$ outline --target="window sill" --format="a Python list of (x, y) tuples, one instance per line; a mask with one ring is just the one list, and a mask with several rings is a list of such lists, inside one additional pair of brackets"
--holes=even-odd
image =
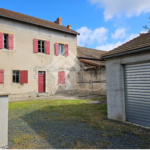
[(1, 50), (10, 52), (17, 51), (15, 49), (11, 50), (7, 49), (0, 49), (1, 52)]
[(41, 55), (49, 55), (45, 53), (38, 53), (40, 52), (36, 53), (36, 54)]

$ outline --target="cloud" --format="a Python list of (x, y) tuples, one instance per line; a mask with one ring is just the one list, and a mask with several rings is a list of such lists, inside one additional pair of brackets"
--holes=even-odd
[(150, 12), (150, 0), (87, 0), (89, 1), (93, 4), (97, 4), (99, 8), (100, 7), (104, 7), (105, 11), (104, 9), (104, 17), (106, 21), (112, 18), (116, 15), (119, 16), (123, 14), (124, 14), (127, 16), (125, 17), (138, 16), (142, 13), (145, 13)]
[(131, 34), (127, 36), (126, 40), (122, 42), (120, 41), (119, 41), (115, 43), (108, 43), (104, 45), (98, 46), (95, 48), (99, 50), (104, 50), (108, 51), (113, 49), (125, 43), (138, 36), (140, 35), (138, 34)]
[(122, 39), (126, 37), (126, 29), (124, 28), (119, 28), (121, 29), (117, 29), (114, 34), (111, 34), (112, 38), (115, 39)]
[(80, 34), (77, 38), (77, 39), (78, 46), (85, 46), (85, 44), (88, 44), (89, 45), (95, 42), (99, 44), (107, 40), (107, 35), (108, 29), (107, 29), (103, 27), (97, 28), (94, 30), (89, 29), (85, 26), (86, 27), (82, 27), (76, 31), (80, 33)]

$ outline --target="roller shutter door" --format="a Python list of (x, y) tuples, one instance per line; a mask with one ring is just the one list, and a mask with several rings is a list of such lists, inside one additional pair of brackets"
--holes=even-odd
[(124, 68), (124, 73), (125, 83), (124, 81), (125, 87), (125, 105), (126, 117), (126, 121), (150, 127), (150, 63), (140, 63), (142, 64), (125, 65)]

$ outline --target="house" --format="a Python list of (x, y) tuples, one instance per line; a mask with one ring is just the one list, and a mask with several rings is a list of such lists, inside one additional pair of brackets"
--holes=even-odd
[(80, 71), (80, 68), (77, 57), (77, 35), (80, 34), (71, 29), (71, 24), (66, 27), (62, 25), (62, 18), (60, 17), (54, 22), (44, 20), (23, 14), (8, 10), (0, 8), (0, 93), (10, 93), (10, 99), (24, 97), (35, 97), (41, 93), (45, 93), (48, 95), (54, 94), (58, 92), (65, 92), (76, 89), (76, 82), (75, 77), (76, 71)]
[(145, 33), (147, 34), (141, 34), (136, 38), (114, 49), (103, 55), (103, 60), (105, 60), (106, 66), (106, 80), (107, 90), (108, 118), (118, 120), (125, 122), (129, 122), (141, 125), (150, 127), (150, 33)]
[[(83, 47), (78, 46), (77, 49), (77, 56), (79, 60), (80, 66), (80, 70), (81, 71), (77, 72), (77, 78), (76, 76), (77, 82), (77, 88), (81, 93), (96, 94), (102, 95), (106, 95), (106, 85), (104, 81), (102, 84), (102, 80), (106, 80), (105, 65), (105, 61), (101, 61), (100, 59), (102, 54), (106, 53), (106, 51), (99, 50)], [(93, 88), (93, 93), (92, 91)]]

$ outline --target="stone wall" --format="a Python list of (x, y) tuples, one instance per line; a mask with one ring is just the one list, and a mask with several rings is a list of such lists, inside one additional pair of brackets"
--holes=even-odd
[[(99, 80), (97, 81), (102, 80), (106, 80), (106, 72), (105, 68), (100, 68), (102, 69), (98, 69), (86, 71), (80, 71), (76, 73), (77, 86), (77, 90), (81, 92), (82, 93), (92, 94), (91, 93), (91, 80), (93, 81), (97, 80), (95, 81)], [(98, 83), (93, 83), (93, 94), (107, 95), (106, 94), (106, 83), (102, 83), (96, 82)]]

